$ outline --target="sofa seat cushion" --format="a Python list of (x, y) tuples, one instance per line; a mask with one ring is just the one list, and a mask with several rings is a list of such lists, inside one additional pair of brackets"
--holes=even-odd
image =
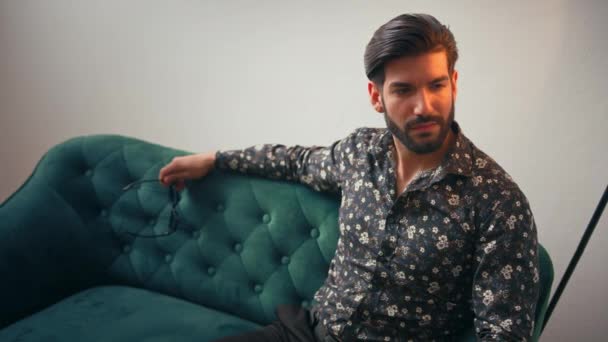
[(88, 289), (71, 296), (0, 331), (0, 341), (111, 341), (115, 342), (126, 341), (194, 341), (198, 342), (209, 341), (223, 336), (232, 335), (259, 327), (259, 325), (237, 317), (179, 299), (146, 290), (123, 286), (102, 286)]

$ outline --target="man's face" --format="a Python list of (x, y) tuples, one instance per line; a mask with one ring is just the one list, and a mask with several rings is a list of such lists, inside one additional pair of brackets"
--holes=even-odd
[(371, 81), (369, 88), (372, 103), (378, 112), (383, 112), (388, 129), (407, 149), (418, 154), (432, 153), (441, 147), (447, 136), (454, 119), (456, 90), (457, 72), (449, 74), (446, 53), (442, 50), (420, 55), (395, 59), (385, 64), (385, 81), (381, 92)]

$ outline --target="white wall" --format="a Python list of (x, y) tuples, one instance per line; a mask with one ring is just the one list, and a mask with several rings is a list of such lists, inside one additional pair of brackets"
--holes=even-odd
[[(6, 198), (24, 182), (41, 156), (51, 146), (77, 135), (104, 133), (122, 134), (194, 152), (240, 147), (269, 142), (289, 144), (327, 144), (360, 126), (383, 126), (383, 121), (368, 105), (362, 53), (375, 28), (403, 12), (428, 12), (450, 26), (455, 35), (462, 55), (457, 65), (460, 77), (456, 116), (468, 137), (497, 160), (514, 177), (529, 198), (538, 225), (541, 243), (549, 250), (555, 264), (556, 282), (560, 279), (607, 182), (608, 112), (608, 34), (608, 4), (604, 1), (471, 1), (449, 2), (407, 1), (134, 1), (0, 0), (0, 202)], [(607, 267), (608, 212), (603, 218), (544, 335), (544, 341), (601, 341), (608, 333)]]

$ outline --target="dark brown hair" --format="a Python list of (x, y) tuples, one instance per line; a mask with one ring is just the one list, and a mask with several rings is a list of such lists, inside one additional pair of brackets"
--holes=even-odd
[(426, 14), (402, 14), (392, 19), (377, 29), (366, 48), (364, 56), (365, 71), (368, 79), (381, 88), (385, 79), (384, 65), (389, 61), (404, 56), (413, 56), (441, 49), (446, 51), (449, 73), (453, 72), (458, 55), (458, 51), (454, 37), (449, 28), (442, 24), (433, 16)]

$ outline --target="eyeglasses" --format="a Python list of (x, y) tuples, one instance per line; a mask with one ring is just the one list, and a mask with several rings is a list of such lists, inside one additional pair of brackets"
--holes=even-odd
[[(169, 187), (169, 200), (172, 206), (170, 215), (169, 220), (168, 231), (158, 234), (143, 234), (135, 233), (127, 231), (126, 233), (133, 236), (138, 237), (149, 238), (164, 237), (168, 236), (172, 234), (177, 230), (178, 224), (180, 224), (179, 215), (177, 208), (179, 202), (181, 198), (180, 193), (176, 190), (174, 185), (172, 183)], [(142, 183), (149, 182), (160, 182), (156, 179), (145, 179), (141, 180), (135, 181), (129, 184), (122, 188), (123, 191), (127, 191), (132, 188)]]

